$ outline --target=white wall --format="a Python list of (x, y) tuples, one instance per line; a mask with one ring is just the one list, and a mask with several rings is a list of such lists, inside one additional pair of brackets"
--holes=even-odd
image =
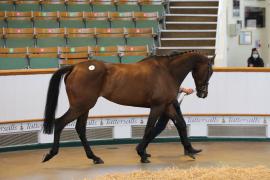
[(267, 31), (268, 49), (267, 48), (268, 55), (268, 66), (270, 66), (269, 63), (270, 65), (270, 0), (267, 0), (266, 10), (266, 14), (268, 18), (266, 18), (266, 24), (268, 28)]
[[(239, 36), (232, 37), (227, 34), (227, 65), (230, 66), (247, 66), (247, 60), (251, 53), (251, 49), (256, 46), (255, 45), (255, 41), (260, 39), (261, 43), (261, 47), (259, 51), (261, 55), (264, 60), (265, 64), (269, 66), (270, 62), (270, 48), (269, 50), (270, 34), (270, 17), (270, 4), (269, 0), (265, 1), (249, 0), (240, 0), (240, 17), (233, 17), (232, 12), (232, 1), (230, 0), (227, 3), (227, 21), (228, 25), (231, 24), (235, 24), (237, 20), (242, 20), (243, 26), (242, 31), (251, 31), (252, 33), (252, 45), (239, 45)], [(244, 10), (245, 6), (264, 7), (266, 7), (266, 28), (245, 28), (244, 25)], [(221, 36), (224, 34), (218, 34)]]
[[(205, 99), (200, 99), (193, 95), (185, 98), (182, 105), (183, 113), (248, 113), (269, 114), (270, 110), (267, 104), (270, 99), (270, 85), (269, 81), (270, 77), (270, 73), (234, 72), (215, 72), (210, 81), (209, 90), (209, 96)], [(0, 82), (1, 86), (0, 91), (0, 120), (16, 120), (42, 118), (44, 110), (45, 102), (49, 79), (51, 75), (31, 75), (9, 76), (0, 76)], [(91, 111), (91, 115), (103, 115), (136, 114), (141, 114), (148, 113), (149, 109), (120, 106), (110, 102), (102, 98), (100, 98), (97, 104)], [(67, 110), (68, 104), (63, 84), (61, 89), (58, 112), (58, 116), (62, 114)], [(189, 76), (184, 82), (183, 86), (195, 88), (192, 78)]]

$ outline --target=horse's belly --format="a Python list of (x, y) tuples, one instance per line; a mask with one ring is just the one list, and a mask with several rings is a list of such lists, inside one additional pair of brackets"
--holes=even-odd
[(150, 105), (150, 103), (148, 99), (144, 97), (140, 96), (137, 96), (133, 94), (124, 94), (124, 95), (120, 93), (121, 94), (116, 95), (110, 94), (112, 95), (101, 95), (108, 100), (121, 105), (131, 106), (140, 107), (149, 107)]

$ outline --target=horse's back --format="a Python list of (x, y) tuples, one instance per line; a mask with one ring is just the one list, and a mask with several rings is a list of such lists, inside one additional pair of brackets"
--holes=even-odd
[(106, 75), (102, 90), (101, 95), (107, 99), (122, 105), (139, 106), (144, 107), (148, 107), (151, 103), (157, 94), (167, 94), (168, 88), (170, 88), (169, 84), (170, 80), (167, 75), (168, 73), (161, 65), (160, 67), (159, 61), (152, 60), (135, 63), (127, 64), (105, 64), (106, 68)]

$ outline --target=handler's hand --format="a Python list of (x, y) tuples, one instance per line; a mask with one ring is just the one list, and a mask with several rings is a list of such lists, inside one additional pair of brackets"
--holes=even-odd
[(192, 94), (194, 91), (192, 88), (182, 88), (181, 87), (180, 92), (183, 92), (187, 94), (188, 95)]

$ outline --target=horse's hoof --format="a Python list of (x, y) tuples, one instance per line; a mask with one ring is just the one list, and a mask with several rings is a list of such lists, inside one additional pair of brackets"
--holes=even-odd
[(139, 149), (139, 144), (136, 148), (137, 154), (140, 156), (144, 156), (145, 154), (145, 152)]
[(142, 158), (141, 161), (141, 163), (150, 163), (150, 161), (146, 158)]
[(98, 159), (93, 160), (94, 164), (104, 164), (104, 161), (100, 158), (96, 158)]
[(151, 157), (151, 154), (145, 153), (146, 158), (147, 157)]
[(151, 154), (149, 154), (145, 151), (141, 151), (137, 145), (136, 150), (138, 155), (140, 156), (151, 157)]
[(189, 153), (188, 154), (184, 154), (186, 155), (193, 159), (194, 161), (196, 159), (194, 155), (195, 154)]
[(50, 154), (46, 154), (46, 155), (42, 161), (42, 163), (49, 161), (53, 156)]
[(199, 150), (195, 149), (192, 148), (192, 149), (188, 151), (189, 150), (185, 150), (184, 153), (185, 155), (192, 154), (194, 155), (199, 153), (202, 152), (202, 149), (197, 149)]

